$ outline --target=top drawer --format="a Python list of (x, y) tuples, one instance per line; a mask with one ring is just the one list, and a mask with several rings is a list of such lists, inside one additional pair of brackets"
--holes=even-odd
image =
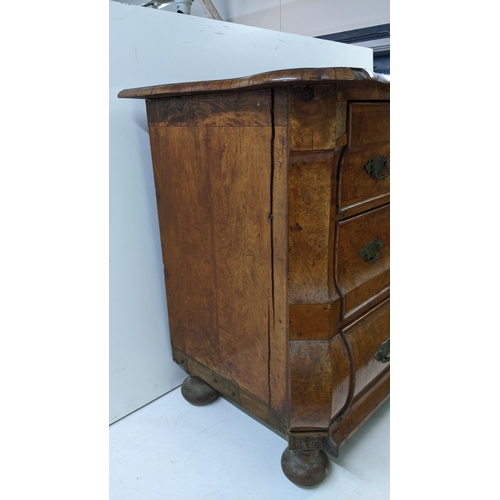
[(348, 111), (348, 134), (347, 145), (340, 163), (337, 214), (342, 217), (352, 216), (372, 208), (388, 203), (390, 190), (390, 106), (388, 102), (354, 102), (349, 104)]
[(348, 147), (365, 146), (382, 143), (390, 141), (390, 106), (388, 102), (380, 103), (381, 102), (373, 103), (356, 102), (349, 105), (349, 118)]

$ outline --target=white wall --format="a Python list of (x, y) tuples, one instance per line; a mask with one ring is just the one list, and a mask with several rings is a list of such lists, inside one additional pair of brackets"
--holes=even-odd
[[(390, 23), (390, 0), (211, 0), (223, 20), (244, 25), (258, 27), (295, 34), (310, 36), (318, 36), (361, 28)], [(194, 0), (191, 12), (192, 16), (208, 17), (208, 13), (200, 0)], [(117, 0), (127, 3), (142, 4), (146, 0)], [(165, 6), (165, 11), (175, 12), (175, 4)]]
[(116, 99), (117, 92), (126, 88), (176, 82), (237, 77), (278, 69), (301, 67), (351, 66), (372, 69), (372, 51), (368, 49), (196, 17), (127, 5), (112, 1), (110, 5), (110, 72), (109, 83), (110, 121), (110, 418), (113, 422), (181, 384), (185, 374), (171, 360), (163, 271), (152, 169), (144, 101)]
[(317, 36), (383, 24), (390, 23), (390, 0), (254, 0), (250, 1), (230, 0), (214, 0), (214, 5), (219, 6), (221, 12), (227, 12), (227, 19), (233, 22), (247, 25), (263, 27), (290, 33), (311, 36)]

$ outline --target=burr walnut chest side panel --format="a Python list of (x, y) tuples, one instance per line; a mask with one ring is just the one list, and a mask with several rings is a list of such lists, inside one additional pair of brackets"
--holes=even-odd
[(266, 89), (232, 94), (193, 96), (181, 96), (148, 101), (148, 115), (162, 244), (171, 338), (172, 345), (224, 377), (235, 382), (265, 403), (270, 403), (268, 376), (269, 330), (272, 285), (270, 213), (271, 143), (271, 92)]

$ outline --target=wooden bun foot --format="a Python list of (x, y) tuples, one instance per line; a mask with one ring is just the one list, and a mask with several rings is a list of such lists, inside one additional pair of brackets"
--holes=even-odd
[(282, 470), (288, 479), (298, 486), (303, 487), (312, 487), (317, 485), (324, 481), (329, 471), (330, 463), (327, 455), (323, 450), (305, 451), (292, 451), (287, 447), (283, 453), (281, 461)]
[(189, 376), (183, 381), (181, 388), (181, 392), (184, 398), (190, 403), (196, 406), (201, 406), (212, 402), (219, 396), (218, 392), (213, 389), (200, 379), (196, 377)]

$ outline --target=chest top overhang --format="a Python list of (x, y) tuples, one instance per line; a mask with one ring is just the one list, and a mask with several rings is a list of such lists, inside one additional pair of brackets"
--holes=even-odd
[(310, 68), (279, 70), (262, 73), (255, 75), (230, 79), (177, 83), (135, 88), (122, 90), (118, 95), (119, 98), (132, 98), (145, 99), (160, 98), (168, 96), (253, 89), (261, 87), (268, 88), (290, 85), (311, 84), (324, 84), (338, 82), (363, 82), (367, 84), (390, 84), (388, 75), (377, 74), (364, 69), (348, 68), (336, 68)]

